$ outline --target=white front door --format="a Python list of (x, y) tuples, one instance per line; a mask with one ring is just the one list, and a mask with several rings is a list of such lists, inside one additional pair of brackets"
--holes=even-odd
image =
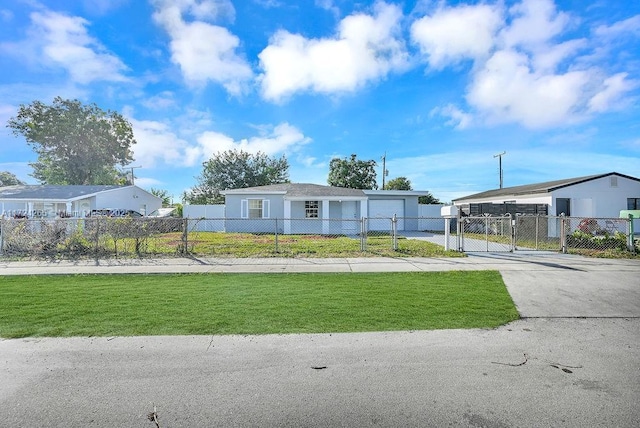
[(353, 234), (358, 233), (359, 229), (359, 223), (357, 217), (357, 208), (356, 201), (341, 201), (342, 219), (342, 232), (346, 234)]

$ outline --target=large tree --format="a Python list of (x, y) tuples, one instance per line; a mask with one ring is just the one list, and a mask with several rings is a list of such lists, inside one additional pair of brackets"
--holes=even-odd
[(23, 185), (27, 183), (20, 180), (12, 173), (8, 171), (0, 171), (0, 187), (7, 186), (19, 185)]
[(345, 159), (335, 158), (330, 161), (330, 170), (327, 182), (331, 186), (347, 188), (372, 190), (377, 188), (375, 167), (377, 163), (373, 160), (358, 160), (356, 155), (352, 154), (350, 159)]
[(122, 181), (116, 165), (125, 165), (133, 161), (131, 146), (136, 143), (130, 123), (119, 113), (111, 111), (104, 111), (94, 104), (86, 105), (77, 100), (69, 100), (56, 97), (50, 106), (37, 100), (28, 105), (20, 105), (17, 116), (10, 119), (7, 126), (12, 129), (14, 136), (23, 136), (38, 156), (37, 161), (30, 164), (34, 171), (31, 175), (43, 184), (78, 184), (82, 185), (97, 184), (117, 184)]
[(405, 177), (398, 177), (388, 181), (384, 186), (383, 190), (404, 190), (408, 191), (413, 190), (410, 180)]
[(183, 195), (185, 202), (192, 204), (204, 204), (223, 203), (224, 197), (219, 193), (223, 190), (269, 185), (289, 182), (289, 165), (285, 156), (278, 158), (268, 156), (261, 152), (253, 154), (240, 150), (229, 150), (215, 154), (211, 159), (203, 163), (203, 172), (197, 178), (198, 184)]

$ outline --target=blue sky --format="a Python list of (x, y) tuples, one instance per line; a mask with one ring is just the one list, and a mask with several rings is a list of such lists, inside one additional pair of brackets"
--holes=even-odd
[[(177, 200), (182, 192), (195, 184), (203, 162), (214, 153), (235, 148), (277, 156), (285, 155), (290, 163), (290, 181), (326, 184), (330, 159), (352, 155), (378, 161), (378, 183), (382, 182), (382, 157), (386, 152), (388, 180), (402, 175), (410, 179), (415, 190), (428, 190), (443, 201), (499, 187), (498, 153), (504, 152), (504, 186), (510, 186), (615, 171), (640, 178), (640, 2), (625, 0), (420, 1), (272, 0), (92, 0), (58, 1), (17, 0), (0, 4), (0, 122), (15, 116), (18, 106), (38, 99), (49, 104), (55, 96), (74, 98), (125, 114), (134, 127), (136, 185), (170, 190)], [(28, 163), (36, 160), (32, 150), (4, 126), (0, 130), (0, 170), (8, 170), (32, 184)]]

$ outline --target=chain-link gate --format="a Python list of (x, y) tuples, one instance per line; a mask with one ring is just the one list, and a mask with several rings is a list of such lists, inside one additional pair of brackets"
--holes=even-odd
[(459, 218), (458, 234), (459, 250), (466, 252), (532, 251), (547, 251), (581, 253), (614, 251), (637, 251), (630, 225), (630, 220), (622, 218), (592, 218), (555, 216), (517, 215), (514, 219), (508, 215), (504, 217), (483, 216)]
[(514, 232), (514, 240), (515, 250), (540, 251), (560, 251), (562, 247), (561, 241), (562, 221), (562, 217), (530, 215), (518, 215), (515, 217)]
[(499, 216), (495, 217), (491, 216), (464, 217), (459, 219), (458, 224), (458, 250), (466, 252), (510, 252), (514, 250), (513, 239), (513, 227), (511, 214), (504, 216)]

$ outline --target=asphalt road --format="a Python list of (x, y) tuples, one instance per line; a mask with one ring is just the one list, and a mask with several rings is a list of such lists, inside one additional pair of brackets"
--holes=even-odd
[[(261, 270), (276, 271), (327, 270), (345, 271), (382, 270), (499, 269), (523, 319), (493, 330), (453, 330), (347, 334), (181, 337), (132, 337), (0, 340), (0, 427), (155, 427), (147, 415), (156, 409), (159, 427), (248, 426), (318, 427), (386, 426), (467, 427), (637, 427), (640, 423), (640, 265), (637, 261), (584, 259), (576, 256), (485, 254), (458, 260), (403, 259), (311, 261), (273, 261)], [(257, 271), (260, 264), (215, 260), (100, 263), (99, 268), (108, 271), (130, 270), (179, 271)], [(6, 264), (0, 267), (2, 273), (61, 272), (96, 268), (95, 264), (44, 266)]]

